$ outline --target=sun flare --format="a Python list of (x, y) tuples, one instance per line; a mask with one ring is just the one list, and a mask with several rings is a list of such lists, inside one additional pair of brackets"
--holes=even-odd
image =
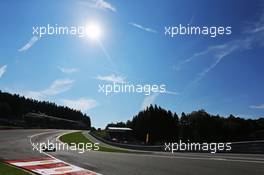
[(86, 27), (86, 34), (88, 37), (89, 38), (93, 40), (98, 40), (101, 36), (102, 33), (101, 28), (98, 24), (94, 23), (89, 23)]

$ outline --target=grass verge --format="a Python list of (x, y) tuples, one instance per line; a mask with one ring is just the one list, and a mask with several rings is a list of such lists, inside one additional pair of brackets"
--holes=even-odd
[(0, 174), (3, 175), (30, 175), (30, 174), (24, 171), (14, 167), (0, 162)]
[[(90, 143), (95, 144), (91, 141), (80, 132), (74, 132), (72, 133), (66, 134), (61, 136), (60, 139), (61, 141), (70, 145), (72, 143), (79, 144), (79, 143), (83, 144)], [(123, 150), (121, 149), (117, 149), (108, 147), (100, 146), (99, 144), (99, 150), (97, 151), (110, 152), (114, 152), (129, 153), (133, 153), (130, 151)]]

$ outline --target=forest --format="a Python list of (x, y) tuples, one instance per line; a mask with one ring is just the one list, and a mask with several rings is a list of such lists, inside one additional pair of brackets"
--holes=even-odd
[(126, 127), (133, 129), (133, 133), (136, 139), (140, 141), (144, 142), (148, 133), (149, 135), (149, 144), (159, 144), (165, 142), (169, 142), (181, 140), (183, 141), (200, 142), (213, 142), (242, 141), (257, 140), (264, 139), (264, 118), (254, 119), (247, 119), (236, 117), (231, 114), (227, 117), (222, 117), (218, 115), (212, 115), (208, 113), (203, 109), (186, 114), (183, 112), (180, 117), (175, 113), (171, 112), (170, 110), (166, 110), (156, 105), (151, 105), (145, 109), (146, 110), (141, 111), (130, 120), (126, 122), (121, 122), (108, 124), (107, 127), (111, 126)]
[(25, 98), (24, 96), (20, 96), (16, 94), (11, 94), (0, 91), (0, 127), (11, 127), (34, 128), (45, 128), (78, 129), (89, 129), (91, 125), (90, 117), (83, 113), (79, 111), (62, 106), (59, 106), (54, 103), (43, 101), (39, 101), (32, 99)]

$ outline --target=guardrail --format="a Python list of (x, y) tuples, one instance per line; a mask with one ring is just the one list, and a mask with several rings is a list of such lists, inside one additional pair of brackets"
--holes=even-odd
[(110, 145), (119, 147), (129, 149), (139, 150), (152, 151), (162, 151), (164, 150), (164, 146), (162, 145), (152, 146), (154, 145), (140, 145), (128, 144), (113, 142), (109, 141), (98, 136), (92, 132), (90, 132), (91, 135), (97, 139), (105, 143)]
[[(264, 154), (264, 140), (258, 140), (256, 141), (250, 141), (232, 142), (231, 146), (232, 146), (231, 152), (230, 150), (229, 153), (237, 153), (256, 154)], [(154, 146), (148, 145), (140, 145), (128, 144), (112, 142), (102, 138), (98, 136), (92, 132), (90, 132), (91, 135), (97, 139), (105, 143), (110, 145), (119, 147), (124, 148), (137, 150), (154, 151), (164, 151), (164, 145), (158, 145)]]
[(236, 142), (232, 142), (232, 148), (231, 152), (234, 153), (243, 153), (260, 154), (264, 154), (264, 140), (259, 140), (257, 141), (250, 141)]

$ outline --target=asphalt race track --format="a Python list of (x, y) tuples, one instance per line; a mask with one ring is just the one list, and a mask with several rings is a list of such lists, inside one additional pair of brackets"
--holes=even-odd
[[(118, 153), (110, 153), (94, 151), (79, 153), (76, 151), (57, 151), (48, 153), (53, 156), (68, 163), (102, 174), (109, 175), (136, 175), (199, 175), (260, 175), (264, 174), (264, 155), (244, 154), (218, 154), (196, 153), (177, 153), (173, 154), (167, 153), (140, 153), (136, 154)], [(0, 160), (28, 159), (46, 157), (47, 155), (42, 154), (37, 151), (33, 151), (32, 147), (30, 142), (45, 142), (47, 139), (51, 141), (56, 141), (56, 138), (62, 134), (71, 131), (63, 130), (0, 130)]]

